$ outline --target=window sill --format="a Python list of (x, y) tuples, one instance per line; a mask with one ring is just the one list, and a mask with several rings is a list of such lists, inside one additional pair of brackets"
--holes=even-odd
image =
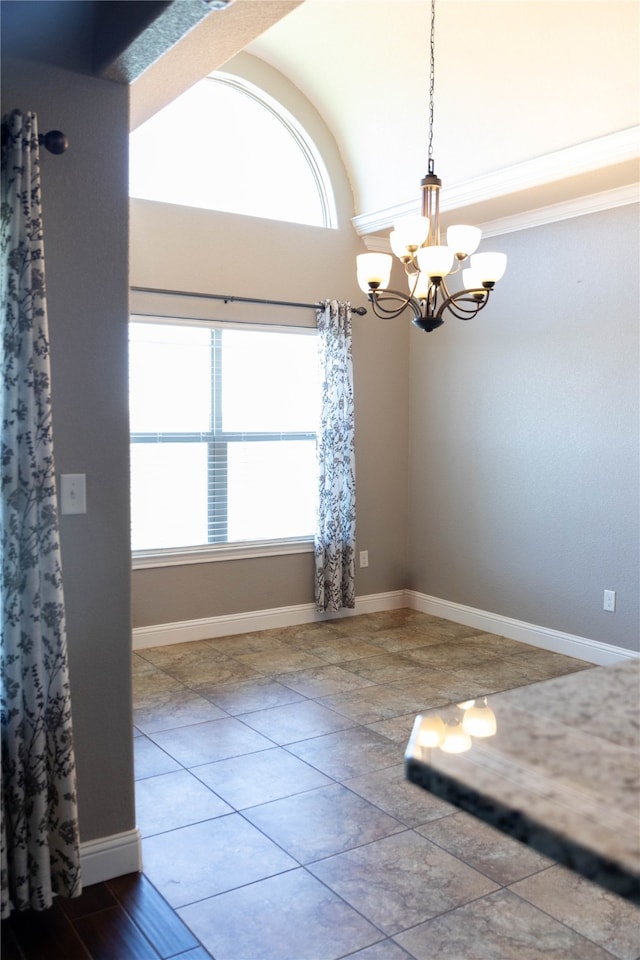
[(132, 570), (142, 569), (245, 559), (313, 552), (315, 543), (312, 538), (273, 541), (256, 541), (231, 544), (209, 545), (186, 548), (142, 551), (132, 552)]

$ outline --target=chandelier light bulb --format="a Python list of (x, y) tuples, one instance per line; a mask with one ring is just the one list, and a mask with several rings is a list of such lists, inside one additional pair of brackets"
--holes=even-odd
[(473, 226), (460, 224), (450, 226), (447, 230), (447, 245), (454, 253), (455, 257), (459, 260), (465, 259), (476, 251), (481, 239), (481, 232), (480, 228)]
[(392, 261), (391, 255), (378, 253), (365, 253), (357, 256), (357, 279), (361, 290), (368, 294), (371, 289), (386, 289), (389, 284)]
[(471, 257), (471, 268), (478, 273), (484, 283), (489, 283), (494, 284), (500, 280), (505, 273), (507, 260), (506, 254), (495, 252), (483, 252), (475, 254)]
[(420, 247), (417, 254), (418, 264), (420, 271), (424, 273), (431, 279), (437, 278), (441, 279), (447, 275), (451, 270), (453, 263), (453, 252), (448, 246), (440, 245)]
[(487, 704), (486, 696), (466, 710), (462, 722), (463, 729), (470, 735), (478, 738), (489, 737), (495, 735), (497, 728), (496, 718), (494, 712)]

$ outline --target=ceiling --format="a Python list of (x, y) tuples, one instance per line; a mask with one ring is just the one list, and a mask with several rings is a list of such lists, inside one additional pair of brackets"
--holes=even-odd
[[(293, 83), (320, 113), (335, 140), (353, 189), (355, 230), (362, 236), (386, 229), (396, 215), (418, 209), (419, 182), (427, 167), (430, 0), (109, 0), (1, 2), (3, 55), (34, 57), (129, 84), (132, 129), (241, 51), (266, 62)], [(607, 191), (605, 206), (638, 199), (640, 140), (640, 2), (636, 0), (436, 0), (434, 165), (443, 182), (441, 206), (444, 224), (453, 217), (501, 232), (514, 217)]]
[[(466, 208), (468, 221), (477, 223), (627, 185), (639, 180), (640, 56), (640, 3), (630, 0), (437, 0), (435, 40), (436, 71), (434, 155), (437, 173), (443, 180), (443, 210)], [(225, 9), (214, 11), (132, 85), (132, 116), (136, 125), (174, 96), (242, 50), (267, 62), (293, 82), (320, 112), (336, 141), (354, 191), (355, 227), (363, 235), (387, 224), (400, 209), (417, 203), (419, 182), (427, 166), (430, 0), (236, 0)]]
[[(436, 78), (434, 155), (438, 174), (443, 178), (443, 200), (448, 187), (504, 170), (503, 185), (507, 189), (508, 168), (636, 126), (639, 121), (639, 4), (611, 2), (521, 2), (517, 0), (438, 0), (436, 7)], [(318, 108), (335, 135), (354, 187), (357, 214), (400, 205), (416, 194), (427, 165), (428, 50), (430, 10), (429, 0), (308, 0), (246, 48), (287, 75)], [(579, 192), (639, 177), (637, 162), (615, 176), (577, 185)], [(549, 203), (558, 195), (548, 191)]]

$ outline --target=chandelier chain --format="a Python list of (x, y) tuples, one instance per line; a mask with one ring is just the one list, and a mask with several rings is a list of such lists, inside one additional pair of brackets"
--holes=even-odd
[(433, 139), (434, 117), (434, 100), (435, 78), (435, 0), (432, 0), (431, 9), (430, 48), (429, 98), (429, 126), (428, 149), (428, 169), (431, 174), (433, 171)]

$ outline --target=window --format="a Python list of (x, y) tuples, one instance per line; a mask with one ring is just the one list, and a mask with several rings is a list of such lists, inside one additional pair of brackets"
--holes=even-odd
[(317, 495), (316, 432), (321, 400), (320, 376), (315, 329), (261, 329), (214, 325), (200, 321), (163, 321), (137, 318), (130, 324), (130, 377), (132, 550), (156, 552), (245, 542), (312, 538), (314, 533)]
[(337, 219), (329, 178), (319, 153), (302, 127), (282, 105), (248, 82), (224, 73), (216, 73), (201, 81), (130, 134), (130, 195), (134, 197), (316, 226), (336, 227)]

